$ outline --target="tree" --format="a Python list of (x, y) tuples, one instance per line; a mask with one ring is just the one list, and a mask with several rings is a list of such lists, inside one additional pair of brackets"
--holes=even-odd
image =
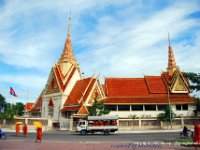
[(195, 115), (195, 116), (199, 116), (198, 115), (200, 111), (200, 98), (196, 97), (192, 97), (196, 100), (195, 101), (196, 110), (194, 111)]
[(22, 116), (24, 112), (23, 113), (24, 108), (24, 104), (20, 102), (17, 102), (15, 106), (14, 104), (15, 114), (21, 116)]
[(5, 110), (6, 104), (5, 97), (0, 94), (0, 111), (1, 109), (0, 116), (0, 117), (1, 122), (4, 118), (5, 120)]
[(186, 72), (184, 72), (184, 74), (191, 82), (190, 88), (197, 91), (200, 91), (200, 73)]
[(0, 106), (4, 106), (6, 104), (5, 97), (0, 94)]
[(92, 116), (100, 116), (104, 114), (108, 114), (110, 111), (105, 109), (105, 104), (104, 106), (103, 102), (101, 102), (97, 101), (97, 97), (96, 97), (93, 103), (93, 105), (88, 107), (89, 115)]
[(161, 121), (168, 122), (169, 123), (174, 120), (175, 116), (176, 116), (171, 107), (172, 106), (167, 106), (164, 111), (164, 113), (160, 113), (158, 116), (158, 119)]

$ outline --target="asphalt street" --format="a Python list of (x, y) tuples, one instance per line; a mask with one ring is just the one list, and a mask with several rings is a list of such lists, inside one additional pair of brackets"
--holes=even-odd
[[(74, 133), (63, 131), (57, 131), (55, 132), (44, 132), (43, 135), (43, 141), (61, 141), (68, 142), (66, 141), (75, 142), (106, 142), (111, 141), (109, 142), (121, 141), (125, 142), (136, 141), (159, 141), (161, 142), (167, 140), (171, 140), (176, 139), (179, 137), (179, 133), (175, 132), (169, 133), (114, 133), (107, 136), (104, 136), (106, 135), (100, 133), (98, 134), (88, 134), (84, 136), (83, 136), (78, 133)], [(16, 137), (14, 132), (5, 133), (7, 134), (7, 140), (25, 140), (23, 139), (30, 140), (34, 140), (36, 136), (36, 134), (34, 133), (29, 133), (27, 137), (24, 137), (22, 133), (17, 137)]]
[(165, 143), (162, 141), (171, 139), (171, 140), (179, 138), (179, 132), (163, 133), (157, 132), (159, 133), (117, 133), (106, 136), (102, 134), (90, 134), (82, 136), (77, 133), (68, 132), (62, 131), (55, 131), (53, 132), (43, 132), (43, 138), (42, 143), (35, 143), (36, 133), (29, 133), (27, 137), (24, 137), (20, 132), (20, 136), (16, 137), (14, 132), (10, 132), (6, 133), (8, 139), (0, 141), (0, 150), (64, 150), (62, 149), (71, 150), (94, 150), (92, 149), (99, 150), (161, 150), (159, 149), (168, 150), (188, 150), (192, 148), (180, 146), (182, 145)]

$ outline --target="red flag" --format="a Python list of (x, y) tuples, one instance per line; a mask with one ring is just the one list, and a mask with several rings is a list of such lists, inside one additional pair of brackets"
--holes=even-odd
[(10, 88), (10, 94), (14, 96), (14, 97), (18, 97), (17, 96), (15, 92), (11, 86)]

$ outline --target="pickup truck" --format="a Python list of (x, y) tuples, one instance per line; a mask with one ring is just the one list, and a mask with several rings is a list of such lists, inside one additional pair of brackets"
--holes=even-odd
[(78, 132), (82, 135), (86, 135), (88, 133), (92, 133), (92, 134), (96, 132), (101, 132), (105, 134), (103, 135), (109, 135), (111, 131), (112, 132), (118, 131), (118, 116), (109, 115), (106, 115), (102, 116), (88, 116), (86, 120), (79, 120), (78, 124), (77, 125), (77, 132)]

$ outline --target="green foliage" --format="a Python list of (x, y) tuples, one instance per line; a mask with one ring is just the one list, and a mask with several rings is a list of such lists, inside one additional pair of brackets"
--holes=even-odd
[(129, 118), (134, 119), (138, 119), (137, 115), (129, 115)]
[(200, 98), (196, 97), (192, 97), (195, 99), (195, 104), (196, 108), (195, 112), (195, 116), (198, 116), (198, 113), (200, 113)]
[(4, 112), (1, 112), (0, 115), (0, 120), (5, 120), (3, 119), (10, 120), (14, 120), (14, 116), (16, 115), (20, 116), (23, 115), (24, 105), (23, 103), (19, 102), (18, 102), (15, 104), (7, 103), (4, 97), (0, 94), (0, 107), (3, 107), (4, 108)]
[(24, 112), (23, 113), (24, 108), (24, 104), (20, 102), (17, 102), (16, 105), (14, 105), (15, 114), (21, 116), (22, 116)]
[(96, 97), (93, 103), (93, 105), (88, 107), (89, 115), (92, 116), (100, 116), (106, 114), (107, 114), (111, 111), (105, 109), (105, 104), (104, 106), (103, 102), (101, 102), (97, 101), (97, 97)]
[(191, 82), (190, 88), (197, 91), (200, 91), (200, 73), (186, 72), (184, 72), (184, 74)]
[(160, 113), (158, 116), (158, 119), (161, 121), (167, 122), (171, 122), (172, 119), (173, 121), (176, 116), (174, 112), (172, 111), (171, 106), (167, 106), (165, 110), (164, 109), (165, 112), (164, 113)]

